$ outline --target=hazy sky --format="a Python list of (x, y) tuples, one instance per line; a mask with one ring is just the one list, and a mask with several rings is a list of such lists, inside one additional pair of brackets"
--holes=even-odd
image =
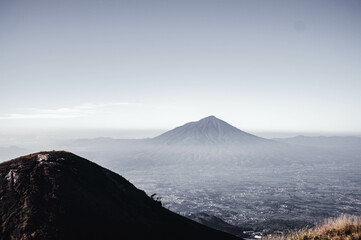
[(30, 132), (69, 129), (166, 129), (213, 114), (246, 131), (338, 132), (361, 133), (361, 1), (260, 1), (256, 0), (154, 1), (46, 0), (42, 1), (0, 0), (0, 131), (4, 134), (26, 131)]

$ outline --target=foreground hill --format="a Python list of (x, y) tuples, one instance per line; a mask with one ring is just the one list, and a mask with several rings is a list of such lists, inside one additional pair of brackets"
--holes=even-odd
[(0, 164), (0, 227), (0, 239), (224, 239), (239, 239), (233, 236), (204, 226), (172, 212), (162, 207), (161, 203), (149, 197), (142, 191), (138, 189), (122, 177), (85, 159), (68, 152), (41, 152), (22, 157)]

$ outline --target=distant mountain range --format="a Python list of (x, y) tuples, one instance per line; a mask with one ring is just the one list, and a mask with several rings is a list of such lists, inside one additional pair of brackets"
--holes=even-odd
[(355, 137), (322, 137), (318, 138), (312, 137), (300, 137), (285, 139), (267, 139), (256, 136), (243, 131), (214, 116), (209, 116), (198, 121), (185, 124), (154, 138), (134, 140), (103, 138), (78, 140), (69, 144), (69, 150), (99, 161), (114, 169), (139, 169), (160, 166), (175, 165), (179, 166), (190, 165), (204, 167), (208, 165), (237, 166), (251, 166), (258, 167), (300, 164), (312, 164), (322, 161), (336, 161), (342, 156), (353, 154), (361, 149), (361, 138)]
[(172, 212), (162, 207), (159, 201), (150, 197), (119, 175), (85, 159), (68, 152), (58, 151), (40, 152), (22, 157), (0, 164), (0, 222), (0, 239), (12, 239), (16, 240), (25, 239), (150, 239), (156, 240), (161, 239), (239, 239), (229, 234), (209, 228)]
[(25, 154), (29, 152), (26, 149), (15, 146), (10, 146), (8, 147), (0, 147), (0, 162), (5, 160), (14, 158)]
[(327, 150), (336, 151), (350, 151), (352, 152), (357, 151), (361, 153), (361, 138), (352, 136), (312, 136), (314, 137), (300, 135), (295, 137), (289, 138), (274, 138), (273, 140), (285, 143), (297, 145), (302, 146), (318, 148)]

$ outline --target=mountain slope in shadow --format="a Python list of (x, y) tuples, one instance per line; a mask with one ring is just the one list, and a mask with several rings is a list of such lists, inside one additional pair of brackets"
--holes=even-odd
[(151, 198), (122, 177), (85, 159), (68, 152), (60, 151), (36, 153), (5, 162), (0, 164), (0, 208), (1, 220), (0, 239), (225, 239), (240, 239), (226, 233), (209, 228), (172, 212), (162, 207), (161, 203)]

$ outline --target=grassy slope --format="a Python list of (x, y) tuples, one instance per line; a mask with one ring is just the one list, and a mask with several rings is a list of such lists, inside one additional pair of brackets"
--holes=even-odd
[(308, 228), (290, 232), (281, 236), (276, 236), (264, 238), (271, 240), (333, 240), (361, 240), (361, 216), (340, 215), (340, 217), (327, 219), (322, 223), (317, 225), (313, 228)]

